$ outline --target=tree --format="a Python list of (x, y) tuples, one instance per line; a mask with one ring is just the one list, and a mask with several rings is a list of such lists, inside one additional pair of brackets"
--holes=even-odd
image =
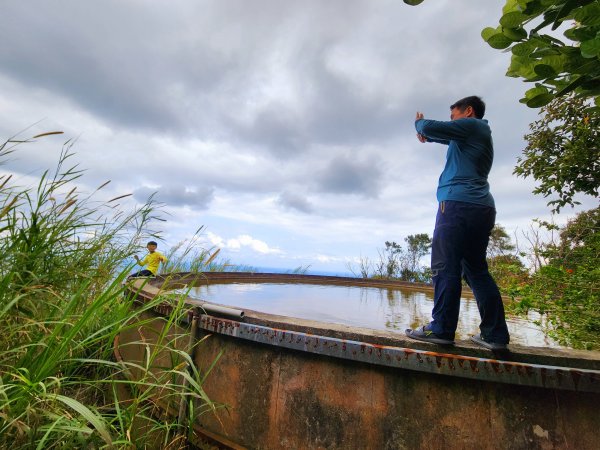
[[(482, 38), (494, 49), (510, 49), (512, 54), (507, 76), (522, 78), (527, 82), (535, 83), (534, 87), (527, 90), (521, 102), (532, 108), (544, 106), (556, 98), (573, 92), (582, 98), (595, 99), (594, 113), (600, 112), (600, 0), (507, 0), (497, 27), (488, 27), (482, 30)], [(550, 32), (554, 32), (563, 25), (568, 28), (562, 34), (570, 42), (566, 43), (554, 36), (542, 33), (550, 28)], [(407, 5), (419, 5), (424, 0), (403, 0)]]
[(566, 226), (560, 231), (560, 241), (558, 245), (552, 247), (554, 255), (553, 264), (568, 268), (572, 270), (583, 265), (587, 264), (594, 267), (599, 276), (600, 272), (597, 267), (597, 262), (600, 257), (600, 207), (592, 210), (582, 212), (568, 222)]
[(390, 242), (386, 241), (384, 250), (379, 252), (380, 254), (380, 261), (378, 265), (378, 273), (384, 278), (390, 279), (396, 277), (399, 270), (399, 258), (403, 251), (402, 247), (394, 241)]
[[(600, 29), (600, 0), (506, 0), (499, 26), (495, 28), (487, 27), (482, 32), (482, 36), (491, 47), (498, 49), (510, 48), (512, 55), (507, 76), (524, 78), (528, 82), (534, 82), (535, 86), (527, 91), (521, 101), (531, 107), (545, 106), (555, 98), (573, 92), (585, 98), (596, 98), (597, 110), (600, 110), (600, 37), (597, 33)], [(562, 33), (572, 44), (566, 43), (550, 34), (542, 34), (542, 30), (554, 31), (567, 23), (571, 25)], [(525, 26), (536, 23), (527, 33)], [(541, 23), (536, 22), (541, 16)]]
[(399, 279), (404, 281), (430, 283), (431, 279), (431, 270), (427, 267), (422, 267), (419, 265), (421, 258), (428, 253), (431, 246), (431, 238), (425, 233), (410, 235), (404, 239), (407, 245), (406, 250), (402, 245), (392, 241), (386, 241), (384, 249), (378, 249), (378, 260), (372, 261), (365, 257), (361, 257), (359, 261), (358, 275), (352, 265), (348, 265), (349, 270), (356, 275), (366, 278), (370, 277), (388, 279)]
[(490, 238), (487, 251), (487, 260), (490, 272), (503, 294), (511, 292), (514, 288), (527, 280), (528, 276), (528, 272), (525, 266), (517, 254), (515, 254), (516, 247), (512, 242), (510, 237), (502, 225), (496, 224), (491, 232)]
[(423, 271), (419, 264), (422, 257), (428, 254), (431, 247), (432, 241), (426, 232), (414, 235), (410, 235), (404, 239), (408, 247), (407, 248), (402, 261), (401, 268), (400, 278), (407, 281), (423, 281), (420, 275)]
[(576, 348), (600, 349), (600, 269), (597, 264), (600, 254), (600, 207), (579, 214), (560, 230), (560, 239), (558, 243), (552, 242), (541, 249), (547, 262), (532, 275), (531, 280), (516, 293), (516, 307), (522, 310), (535, 309), (548, 317), (551, 335), (560, 341)]
[(500, 256), (505, 256), (508, 252), (512, 252), (515, 248), (511, 241), (510, 237), (503, 226), (499, 224), (495, 224), (495, 225), (491, 232), (487, 250), (487, 254), (488, 258), (494, 258)]
[(532, 176), (539, 184), (532, 192), (548, 197), (555, 194), (559, 197), (548, 202), (548, 206), (553, 205), (553, 211), (558, 213), (563, 206), (579, 204), (573, 197), (579, 193), (597, 196), (600, 190), (600, 114), (590, 115), (586, 110), (586, 101), (572, 95), (562, 99), (556, 99), (541, 109), (542, 118), (530, 125), (530, 133), (524, 136), (528, 143), (517, 163), (513, 173), (522, 177)]

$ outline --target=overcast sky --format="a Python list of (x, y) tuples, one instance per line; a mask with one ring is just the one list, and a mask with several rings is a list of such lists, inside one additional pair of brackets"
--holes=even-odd
[[(519, 80), (505, 77), (510, 55), (491, 49), (480, 37), (481, 28), (496, 26), (505, 0), (429, 0), (417, 7), (406, 6), (401, 0), (330, 0), (326, 1), (238, 0), (148, 2), (139, 0), (83, 2), (74, 0), (4, 2), (0, 23), (4, 38), (0, 50), (0, 137), (2, 141), (32, 125), (21, 137), (62, 129), (64, 136), (47, 138), (24, 148), (2, 169), (29, 181), (56, 164), (64, 139), (76, 138), (73, 161), (87, 170), (80, 189), (89, 192), (107, 180), (113, 180), (101, 194), (107, 198), (132, 192), (132, 202), (143, 203), (153, 191), (168, 215), (159, 249), (165, 250), (205, 225), (205, 246), (218, 246), (232, 262), (259, 267), (295, 268), (308, 265), (315, 271), (345, 272), (347, 263), (364, 256), (374, 257), (387, 239), (401, 242), (409, 234), (433, 232), (436, 204), (436, 183), (444, 164), (446, 147), (436, 144), (420, 144), (415, 138), (414, 117), (417, 110), (434, 119), (449, 119), (449, 104), (467, 95), (483, 96), (495, 143), (495, 160), (490, 181), (498, 212), (497, 221), (511, 233), (527, 230), (533, 218), (549, 218), (546, 199), (531, 195), (533, 181), (515, 178), (511, 172), (524, 146), (523, 136), (538, 113), (517, 102), (528, 85)], [(589, 197), (578, 210), (567, 209), (557, 219), (562, 223), (576, 212), (596, 205)]]

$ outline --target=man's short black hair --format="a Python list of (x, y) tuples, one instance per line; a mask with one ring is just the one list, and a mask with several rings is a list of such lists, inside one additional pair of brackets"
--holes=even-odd
[(450, 109), (459, 108), (461, 112), (470, 106), (472, 107), (476, 118), (480, 119), (484, 117), (486, 105), (481, 98), (477, 96), (470, 96), (459, 100), (449, 107)]
[(158, 245), (156, 241), (150, 241), (146, 244), (148, 245), (152, 245), (156, 246)]

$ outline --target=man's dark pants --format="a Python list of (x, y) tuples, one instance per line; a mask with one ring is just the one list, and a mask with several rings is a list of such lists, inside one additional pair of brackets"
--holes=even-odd
[(474, 293), (481, 318), (480, 330), (483, 338), (488, 341), (508, 345), (509, 337), (501, 295), (495, 282), (489, 273), (486, 258), (486, 253), (490, 234), (495, 222), (496, 213), (494, 208), (488, 206), (456, 201), (446, 201), (439, 204), (432, 244), (432, 254), (431, 263), (434, 287), (434, 306), (430, 328), (436, 335), (453, 341), (458, 321), (463, 275)]

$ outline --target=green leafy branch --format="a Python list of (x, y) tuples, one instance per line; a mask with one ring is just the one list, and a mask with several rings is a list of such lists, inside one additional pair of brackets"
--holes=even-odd
[[(497, 27), (486, 27), (481, 33), (483, 39), (493, 48), (512, 52), (511, 61), (506, 76), (521, 78), (534, 84), (520, 101), (530, 107), (535, 108), (546, 105), (556, 98), (571, 93), (587, 99), (594, 99), (595, 106), (590, 108), (589, 112), (600, 112), (600, 0), (507, 0)], [(407, 5), (419, 5), (424, 0), (403, 0)], [(567, 27), (561, 34), (566, 38), (566, 42), (558, 38), (561, 27)]]

